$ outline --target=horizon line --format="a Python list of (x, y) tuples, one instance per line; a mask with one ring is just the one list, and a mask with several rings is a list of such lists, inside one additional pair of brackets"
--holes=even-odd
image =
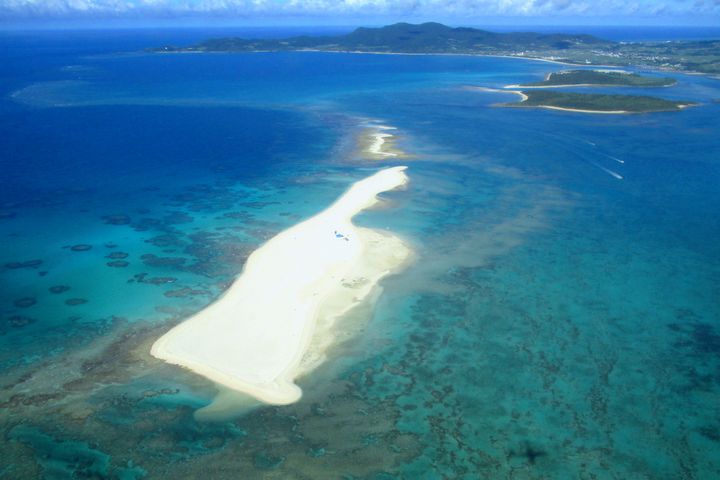
[(180, 29), (234, 29), (257, 30), (280, 28), (323, 28), (334, 29), (367, 27), (372, 28), (378, 28), (401, 23), (416, 25), (428, 23), (438, 23), (455, 28), (461, 27), (489, 29), (494, 28), (530, 28), (534, 27), (549, 28), (575, 28), (579, 27), (590, 28), (624, 29), (624, 28), (713, 29), (720, 30), (720, 24), (712, 23), (708, 24), (658, 23), (629, 23), (625, 24), (591, 23), (552, 23), (541, 21), (536, 23), (530, 22), (506, 23), (458, 23), (443, 21), (396, 21), (385, 23), (378, 22), (336, 23), (269, 23), (257, 24), (208, 22), (204, 23), (193, 22), (185, 23), (172, 22), (165, 20), (140, 24), (116, 20), (98, 22), (82, 21), (66, 22), (41, 20), (37, 21), (12, 23), (0, 21), (0, 31), (28, 31), (35, 30), (39, 31), (70, 30), (121, 30)]

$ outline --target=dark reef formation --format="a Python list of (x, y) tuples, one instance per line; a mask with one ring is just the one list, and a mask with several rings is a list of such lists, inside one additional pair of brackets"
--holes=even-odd
[(65, 304), (69, 306), (76, 306), (84, 304), (88, 302), (88, 300), (83, 298), (70, 298), (65, 301)]
[(164, 292), (164, 296), (170, 298), (181, 298), (193, 296), (207, 296), (211, 295), (211, 291), (199, 289), (194, 289), (187, 287), (182, 288), (178, 289)]
[(153, 254), (145, 254), (140, 257), (144, 264), (148, 266), (155, 267), (180, 267), (186, 263), (187, 259), (182, 257), (163, 257), (157, 256)]
[(115, 214), (111, 215), (107, 215), (102, 217), (105, 223), (111, 225), (127, 225), (131, 223), (131, 219), (128, 215), (122, 214)]
[(31, 317), (20, 315), (15, 315), (8, 318), (6, 323), (13, 328), (21, 328), (36, 322), (37, 320)]
[(32, 306), (36, 304), (37, 303), (37, 299), (33, 297), (26, 297), (15, 300), (13, 303), (16, 307), (23, 308), (27, 308)]
[(129, 262), (124, 260), (115, 260), (106, 263), (107, 266), (117, 268), (123, 268), (129, 266)]
[(61, 294), (71, 289), (71, 287), (66, 285), (55, 285), (57, 286), (53, 286), (49, 287), (48, 291), (54, 294)]
[(18, 262), (9, 262), (5, 264), (5, 267), (9, 269), (33, 268), (37, 267), (43, 263), (43, 261), (39, 259), (35, 259), (31, 260)]

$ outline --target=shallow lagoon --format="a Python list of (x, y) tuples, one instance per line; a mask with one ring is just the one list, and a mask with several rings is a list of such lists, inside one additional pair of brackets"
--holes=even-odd
[[(140, 39), (108, 39), (104, 50), (46, 38), (3, 38), (11, 46), (0, 112), (3, 172), (0, 213), (1, 413), (3, 478), (67, 478), (70, 474), (115, 478), (342, 478), (709, 478), (719, 475), (720, 285), (718, 206), (720, 202), (719, 82), (710, 78), (684, 75), (662, 95), (698, 101), (703, 105), (682, 112), (624, 116), (598, 116), (492, 107), (515, 97), (462, 90), (468, 84), (495, 87), (538, 79), (558, 65), (512, 59), (323, 54), (175, 55), (112, 55), (143, 47)], [(357, 144), (371, 118), (396, 127), (396, 146), (409, 153), (409, 189), (385, 195), (387, 207), (363, 214), (358, 223), (399, 232), (419, 254), (414, 266), (387, 281), (377, 303), (355, 311), (338, 327), (348, 340), (338, 343), (331, 360), (301, 383), (306, 396), (289, 407), (260, 407), (233, 421), (204, 424), (192, 416), (215, 395), (215, 387), (201, 378), (150, 358), (149, 346), (171, 326), (221, 294), (252, 250), (276, 233), (324, 208), (351, 183), (384, 164), (358, 155)]]

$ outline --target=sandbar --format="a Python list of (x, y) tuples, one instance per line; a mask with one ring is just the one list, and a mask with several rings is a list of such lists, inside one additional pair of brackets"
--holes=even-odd
[(393, 138), (394, 134), (386, 133), (390, 130), (397, 130), (393, 127), (384, 125), (374, 125), (375, 132), (374, 132), (367, 136), (372, 140), (366, 151), (371, 154), (383, 157), (397, 157), (398, 153), (391, 151), (385, 149), (389, 140)]
[(466, 86), (462, 88), (465, 90), (486, 92), (497, 93), (505, 93), (514, 94), (520, 96), (522, 102), (528, 99), (527, 95), (521, 91), (515, 90), (511, 90), (492, 88), (488, 87), (474, 86)]
[(384, 169), (354, 184), (326, 210), (278, 234), (250, 255), (241, 274), (222, 297), (198, 313), (176, 326), (154, 343), (150, 353), (158, 358), (187, 368), (230, 389), (245, 393), (265, 403), (288, 404), (298, 400), (303, 392), (293, 381), (323, 361), (323, 351), (308, 352), (308, 345), (328, 345), (329, 341), (317, 341), (318, 334), (333, 339), (332, 320), (341, 316), (375, 291), (380, 279), (399, 270), (411, 257), (411, 250), (401, 239), (385, 231), (358, 227), (351, 222), (354, 215), (378, 202), (377, 194), (403, 186), (408, 180), (404, 166)]

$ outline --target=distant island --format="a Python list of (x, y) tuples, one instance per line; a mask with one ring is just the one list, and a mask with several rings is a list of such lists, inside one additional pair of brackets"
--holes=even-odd
[(227, 38), (211, 39), (189, 47), (166, 46), (148, 50), (161, 53), (295, 51), (312, 51), (402, 54), (451, 54), (503, 56), (549, 60), (579, 65), (646, 66), (651, 68), (716, 74), (720, 74), (720, 40), (701, 41), (645, 42), (614, 42), (583, 34), (544, 34), (528, 32), (499, 33), (467, 27), (454, 28), (433, 22), (419, 25), (400, 23), (378, 28), (359, 28), (348, 34), (333, 36), (299, 36), (282, 39), (255, 39)]
[(521, 102), (497, 104), (506, 107), (533, 107), (587, 113), (608, 113), (617, 114), (677, 111), (697, 104), (689, 101), (668, 100), (650, 96), (614, 94), (600, 94), (558, 91), (559, 87), (651, 87), (670, 86), (677, 83), (673, 78), (645, 76), (629, 72), (614, 70), (572, 70), (549, 73), (543, 81), (530, 83), (523, 85), (509, 85), (501, 89), (482, 86), (469, 86), (465, 89), (483, 92), (512, 93), (521, 96)]
[(677, 83), (674, 79), (666, 77), (657, 77), (645, 76), (629, 72), (606, 70), (571, 70), (551, 73), (542, 81), (519, 85), (520, 88), (530, 88), (576, 86), (618, 86), (641, 87), (664, 87), (673, 85)]
[(508, 107), (535, 107), (591, 113), (642, 113), (672, 111), (677, 111), (694, 104), (690, 102), (674, 101), (655, 97), (634, 95), (589, 94), (542, 90), (532, 90), (534, 91), (513, 92), (523, 94), (523, 102), (502, 104)]

